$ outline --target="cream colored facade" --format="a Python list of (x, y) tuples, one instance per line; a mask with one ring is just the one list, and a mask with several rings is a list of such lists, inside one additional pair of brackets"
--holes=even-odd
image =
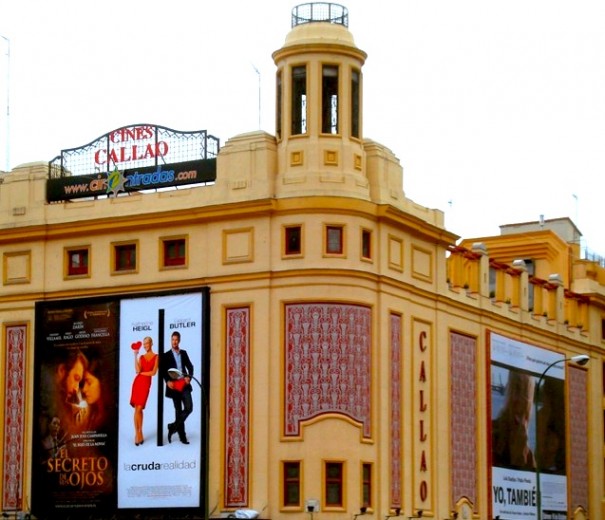
[[(489, 332), (495, 333), (568, 356), (587, 353), (592, 359), (585, 368), (567, 367), (571, 379), (587, 390), (583, 400), (568, 389), (565, 406), (585, 403), (585, 422), (575, 434), (568, 428), (568, 500), (568, 512), (575, 518), (604, 518), (603, 362), (605, 299), (602, 268), (577, 259), (577, 251), (551, 231), (540, 231), (540, 248), (534, 238), (515, 235), (474, 240), (456, 248), (457, 236), (445, 228), (443, 214), (405, 198), (402, 167), (394, 153), (383, 145), (363, 138), (363, 97), (359, 109), (359, 136), (352, 135), (352, 74), (361, 72), (366, 57), (345, 25), (315, 21), (292, 27), (282, 47), (273, 54), (281, 84), (281, 135), (253, 132), (230, 138), (219, 152), (216, 183), (191, 188), (56, 204), (45, 203), (47, 163), (24, 164), (3, 175), (0, 187), (0, 253), (2, 257), (0, 317), (3, 327), (0, 371), (8, 382), (7, 331), (16, 325), (26, 331), (23, 365), (25, 388), (16, 405), (5, 388), (0, 406), (3, 510), (30, 508), (35, 302), (87, 297), (138, 294), (209, 286), (211, 295), (211, 339), (208, 514), (215, 517), (243, 507), (258, 510), (262, 518), (349, 520), (367, 506), (365, 515), (380, 519), (399, 510), (401, 517), (462, 518), (491, 518), (489, 412)], [(289, 307), (317, 305), (327, 312), (361, 308), (369, 317), (368, 394), (356, 396), (351, 408), (310, 413), (299, 421), (296, 435), (287, 432), (291, 399), (288, 388)], [(233, 498), (233, 475), (242, 469), (230, 467), (228, 427), (232, 418), (229, 402), (229, 315), (240, 308), (249, 316), (247, 405), (243, 441), (246, 454), (238, 498)], [(321, 132), (322, 67), (327, 64), (338, 69), (338, 132)], [(300, 134), (292, 135), (292, 67), (306, 66), (306, 127)], [(161, 243), (168, 237), (186, 238), (186, 265), (176, 268), (163, 267)], [(111, 268), (116, 243), (135, 242), (138, 262), (135, 271), (120, 275)], [(284, 504), (283, 464), (290, 461), (300, 462), (299, 504)], [(90, 275), (74, 278), (66, 275), (66, 249), (89, 248)], [(342, 463), (342, 504), (329, 504), (325, 486), (327, 462)], [(465, 372), (474, 402), (470, 412), (454, 411), (462, 390), (452, 390)], [(472, 365), (453, 370), (454, 342), (470, 340)], [(294, 225), (301, 231), (301, 252), (292, 255), (286, 248), (286, 230)], [(468, 475), (459, 480), (457, 453), (475, 453)], [(328, 252), (327, 233), (332, 227), (342, 231), (342, 251)], [(9, 425), (16, 406), (22, 406), (23, 423), (15, 439)], [(517, 259), (540, 258), (534, 281)], [(370, 501), (364, 493), (364, 468), (370, 468)], [(464, 423), (472, 428), (465, 441), (455, 435)], [(584, 432), (586, 449), (573, 444)], [(511, 256), (490, 256), (510, 246)], [(368, 402), (368, 413), (349, 413)], [(308, 501), (317, 505), (316, 513), (307, 513)], [(496, 285), (490, 287), (490, 262)], [(530, 285), (534, 287), (532, 308), (529, 302)]]

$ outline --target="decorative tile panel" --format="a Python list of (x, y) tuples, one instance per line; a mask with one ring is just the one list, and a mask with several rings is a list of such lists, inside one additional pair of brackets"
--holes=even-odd
[(26, 369), (25, 362), (27, 329), (27, 325), (18, 325), (5, 328), (6, 360), (6, 367), (4, 377), (5, 384), (4, 407), (5, 411), (4, 426), (3, 489), (2, 502), (5, 510), (20, 510), (22, 506), (22, 492), (24, 453), (24, 415), (25, 393), (25, 377)]
[(363, 306), (333, 303), (288, 304), (285, 309), (285, 436), (301, 436), (301, 423), (325, 414), (342, 414), (360, 423), (364, 439), (371, 437), (370, 405), (371, 401), (370, 373), (371, 365), (371, 309)]
[(587, 397), (588, 393), (587, 382), (587, 373), (585, 369), (569, 365), (569, 385), (570, 415), (569, 419), (571, 455), (570, 459), (571, 499), (570, 505), (574, 511), (579, 505), (588, 511), (588, 498), (589, 494), (588, 487), (589, 476), (588, 447), (588, 417), (587, 412), (588, 408)]
[(225, 437), (225, 507), (248, 507), (249, 472), (249, 436), (249, 397), (250, 347), (249, 343), (250, 309), (245, 307), (226, 310), (226, 373), (225, 382), (226, 386)]
[(465, 497), (472, 503), (476, 505), (477, 493), (477, 460), (476, 456), (477, 438), (477, 410), (476, 371), (476, 339), (452, 331), (450, 335), (451, 379), (451, 447), (452, 459), (451, 474), (452, 504), (456, 504), (461, 498)]
[(400, 315), (395, 314), (391, 314), (390, 319), (390, 413), (391, 417), (390, 426), (390, 504), (392, 508), (401, 508), (402, 504), (402, 484), (401, 480), (402, 472), (401, 415), (401, 387), (402, 383), (401, 378), (401, 354), (402, 346), (401, 329), (402, 319)]

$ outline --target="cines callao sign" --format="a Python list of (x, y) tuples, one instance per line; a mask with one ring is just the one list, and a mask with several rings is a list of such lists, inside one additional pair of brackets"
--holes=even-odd
[(87, 197), (116, 196), (121, 192), (129, 192), (211, 182), (216, 179), (216, 156), (219, 150), (219, 140), (203, 131), (182, 132), (155, 125), (142, 124), (119, 128), (107, 133), (84, 146), (65, 150), (49, 163), (49, 178), (47, 184), (47, 202), (54, 202)]

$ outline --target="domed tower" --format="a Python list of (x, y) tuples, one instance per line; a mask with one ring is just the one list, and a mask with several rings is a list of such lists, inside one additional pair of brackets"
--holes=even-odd
[(362, 69), (367, 54), (355, 46), (352, 34), (348, 31), (348, 10), (341, 5), (329, 3), (308, 3), (292, 8), (292, 28), (283, 46), (272, 55), (277, 68), (276, 103), (276, 135), (278, 146), (278, 174), (276, 188), (276, 197), (308, 195), (340, 195), (368, 199), (369, 195), (368, 179), (364, 174), (364, 159), (362, 137)]

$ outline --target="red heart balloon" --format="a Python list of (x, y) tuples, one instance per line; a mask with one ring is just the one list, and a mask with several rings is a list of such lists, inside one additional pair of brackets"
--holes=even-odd
[(142, 346), (142, 342), (141, 341), (137, 341), (139, 342), (136, 342), (137, 348), (140, 348)]
[(133, 342), (131, 345), (132, 350), (136, 351), (140, 349), (141, 343), (142, 342)]

